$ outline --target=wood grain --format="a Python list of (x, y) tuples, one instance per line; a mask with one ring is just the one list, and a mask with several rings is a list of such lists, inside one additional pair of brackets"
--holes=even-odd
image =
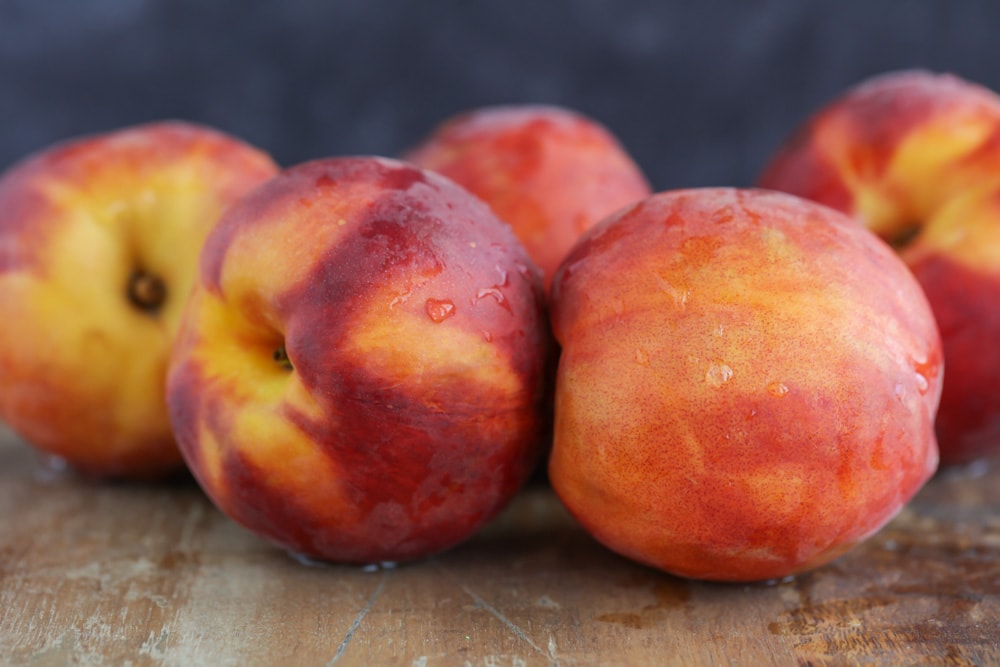
[(441, 665), (777, 665), (906, 664), (983, 665), (1000, 663), (1000, 464), (981, 464), (940, 474), (894, 522), (864, 545), (826, 567), (790, 581), (755, 585), (714, 585), (677, 579), (632, 563), (598, 546), (571, 519), (544, 485), (523, 491), (504, 515), (469, 542), (441, 556), (401, 567), (373, 569), (302, 564), (243, 530), (217, 512), (190, 480), (154, 486), (97, 484), (45, 468), (35, 454), (8, 432), (0, 429), (0, 663), (7, 665), (398, 665), (425, 667)]

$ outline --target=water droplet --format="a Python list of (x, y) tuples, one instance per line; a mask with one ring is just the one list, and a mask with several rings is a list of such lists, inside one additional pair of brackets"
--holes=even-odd
[(50, 483), (73, 478), (73, 470), (66, 459), (55, 455), (43, 454), (38, 455), (38, 465), (34, 472), (34, 479), (39, 482), (44, 483)]
[(398, 306), (405, 304), (410, 297), (412, 292), (412, 288), (408, 288), (406, 291), (396, 294), (390, 302), (389, 307), (390, 311), (394, 309)]
[(778, 382), (772, 382), (767, 385), (767, 390), (772, 396), (777, 397), (783, 397), (788, 393), (789, 389), (784, 383)]
[(426, 301), (425, 306), (427, 314), (432, 321), (436, 323), (442, 322), (455, 314), (456, 310), (455, 306), (451, 300), (440, 300), (431, 298)]
[(489, 296), (494, 297), (498, 302), (502, 302), (505, 299), (502, 293), (497, 287), (493, 287), (489, 288), (482, 288), (477, 292), (476, 297), (477, 301)]
[(711, 363), (705, 377), (706, 383), (714, 387), (720, 387), (729, 381), (733, 375), (733, 370), (723, 362), (716, 360)]
[(636, 363), (642, 366), (648, 366), (650, 362), (648, 353), (641, 349), (637, 349), (635, 353), (635, 359)]
[(366, 564), (360, 568), (362, 572), (371, 573), (377, 572), (383, 570), (389, 570), (397, 568), (397, 563), (393, 561), (379, 561), (381, 562)]
[(713, 330), (713, 334), (718, 337), (722, 337), (725, 333), (725, 326), (722, 324), (717, 324)]
[(661, 290), (671, 297), (676, 308), (680, 310), (685, 310), (688, 299), (690, 295), (690, 291), (686, 289), (676, 287), (670, 283), (658, 273), (653, 275), (658, 286)]
[(898, 400), (902, 403), (905, 393), (905, 389), (902, 383), (896, 383), (894, 388), (894, 392)]
[(918, 390), (921, 394), (925, 394), (929, 388), (929, 383), (927, 378), (921, 372), (915, 372), (915, 378)]
[(300, 564), (311, 567), (331, 567), (330, 563), (312, 556), (291, 550), (286, 550), (286, 552), (289, 556)]
[(506, 298), (498, 286), (495, 285), (491, 287), (479, 289), (472, 301), (472, 305), (476, 305), (480, 301), (488, 297), (492, 297), (496, 302), (510, 312), (511, 308), (507, 302)]
[(715, 212), (712, 216), (712, 221), (717, 224), (726, 224), (732, 222), (735, 217), (732, 206), (727, 206)]
[(494, 266), (498, 272), (500, 276), (500, 280), (495, 287), (505, 287), (509, 285), (508, 272), (499, 265)]
[(493, 333), (487, 330), (484, 330), (481, 332), (483, 337), (486, 342), (492, 342), (493, 340)]

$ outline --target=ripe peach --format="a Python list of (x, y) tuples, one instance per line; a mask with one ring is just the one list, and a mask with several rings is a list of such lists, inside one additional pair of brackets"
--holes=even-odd
[(544, 275), (547, 290), (553, 273), (577, 238), (605, 215), (651, 194), (645, 177), (614, 136), (599, 123), (570, 110), (548, 106), (498, 106), (468, 112), (444, 122), (404, 158), (420, 166), (442, 173), (487, 202), (502, 220), (508, 222)]
[(888, 74), (866, 81), (829, 104), (801, 127), (778, 152), (760, 177), (760, 185), (814, 199), (852, 215), (895, 246), (924, 289), (940, 326), (947, 372), (936, 425), (943, 464), (964, 462), (1000, 451), (1000, 331), (1000, 95), (952, 76), (909, 71)]
[(232, 207), (207, 240), (168, 376), (168, 403), (182, 451), (197, 480), (221, 510), (255, 533), (294, 552), (329, 561), (360, 563), (416, 559), (445, 549), (468, 537), (507, 503), (536, 465), (545, 423), (546, 369), (550, 338), (539, 274), (512, 233), (483, 203), (444, 177), (394, 160), (361, 157), (319, 160), (291, 168)]
[(549, 471), (552, 485), (567, 507), (598, 540), (621, 554), (680, 576), (727, 581), (764, 580), (801, 572), (834, 558), (884, 525), (933, 473), (938, 459), (932, 424), (941, 385), (940, 343), (935, 323), (919, 286), (890, 248), (867, 230), (829, 208), (785, 194), (728, 189), (698, 189), (657, 194), (610, 217), (586, 233), (557, 272), (552, 291), (553, 329), (562, 349), (556, 385), (554, 442)]
[(0, 176), (0, 369), (0, 418), (37, 448), (63, 458), (81, 471), (95, 476), (150, 477), (168, 474), (184, 465), (171, 433), (163, 392), (167, 360), (204, 237), (228, 203), (278, 171), (272, 161), (259, 150), (208, 128), (182, 123), (157, 123), (67, 142), (28, 158)]

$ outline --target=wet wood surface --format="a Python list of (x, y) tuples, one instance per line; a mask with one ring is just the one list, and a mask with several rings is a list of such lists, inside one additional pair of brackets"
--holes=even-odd
[(96, 484), (45, 468), (28, 448), (0, 426), (0, 665), (481, 665), (681, 665), (1000, 664), (1000, 464), (980, 464), (938, 475), (897, 519), (861, 547), (823, 568), (790, 581), (751, 585), (717, 585), (685, 581), (630, 563), (597, 545), (567, 516), (547, 487), (535, 485), (521, 494), (504, 515), (468, 543), (428, 561), (386, 569), (305, 565), (260, 541), (219, 514), (191, 481), (152, 486)]

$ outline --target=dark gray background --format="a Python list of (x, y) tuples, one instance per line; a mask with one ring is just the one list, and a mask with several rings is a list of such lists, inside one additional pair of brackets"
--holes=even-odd
[(1000, 0), (841, 0), (663, 0), (659, 2), (542, 0), (530, 2), (419, 1), (87, 0), (0, 0), (0, 170), (28, 153), (61, 139), (160, 118), (183, 118), (213, 125), (269, 150), (282, 165), (337, 154), (398, 154), (451, 114), (480, 105), (531, 102), (554, 103), (580, 110), (607, 125), (633, 154), (657, 190), (696, 185), (749, 185), (772, 148), (808, 113), (861, 78), (890, 69), (920, 67), (952, 72), (1000, 90)]

